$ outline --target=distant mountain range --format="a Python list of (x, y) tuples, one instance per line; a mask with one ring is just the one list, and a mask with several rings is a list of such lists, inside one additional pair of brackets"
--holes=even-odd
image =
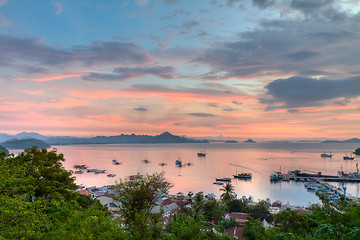
[(19, 140), (30, 139), (34, 142), (34, 140), (40, 140), (48, 144), (53, 145), (62, 145), (85, 144), (109, 144), (132, 143), (204, 143), (209, 142), (206, 140), (197, 140), (179, 136), (176, 136), (168, 132), (165, 132), (159, 135), (154, 136), (144, 135), (134, 135), (136, 134), (127, 135), (123, 134), (114, 136), (98, 136), (90, 138), (82, 138), (67, 136), (44, 136), (37, 133), (32, 132), (28, 133), (24, 132), (14, 135), (0, 134), (0, 145), (6, 147), (9, 142), (13, 145), (9, 148), (15, 148), (13, 144), (19, 142)]
[(320, 143), (360, 143), (360, 139), (356, 138), (351, 138), (353, 139), (343, 140), (345, 141), (333, 140), (329, 140), (323, 141)]

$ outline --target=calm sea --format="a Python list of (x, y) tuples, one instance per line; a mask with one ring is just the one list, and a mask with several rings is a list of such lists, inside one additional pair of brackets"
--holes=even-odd
[[(301, 182), (285, 182), (271, 183), (269, 177), (273, 171), (280, 171), (285, 172), (296, 169), (308, 172), (321, 172), (325, 174), (336, 175), (337, 171), (341, 169), (346, 172), (355, 172), (357, 160), (343, 160), (343, 156), (350, 155), (360, 144), (338, 143), (334, 144), (324, 143), (207, 143), (195, 144), (130, 144), (84, 145), (68, 145), (54, 146), (59, 153), (63, 153), (66, 160), (64, 165), (67, 170), (74, 170), (73, 165), (78, 164), (85, 164), (90, 168), (105, 169), (108, 173), (117, 174), (113, 179), (103, 174), (85, 173), (76, 175), (76, 183), (88, 186), (100, 186), (112, 184), (120, 178), (124, 178), (137, 173), (144, 174), (164, 171), (166, 178), (175, 185), (169, 193), (182, 192), (186, 194), (190, 191), (195, 193), (201, 191), (205, 193), (214, 192), (218, 198), (221, 193), (221, 186), (213, 184), (215, 178), (230, 177), (234, 174), (244, 172), (251, 172), (253, 176), (252, 180), (248, 181), (233, 179), (232, 184), (238, 197), (247, 196), (252, 196), (254, 200), (270, 198), (271, 201), (279, 200), (285, 203), (288, 202), (293, 205), (306, 206), (312, 203), (319, 203), (317, 196), (312, 192), (308, 192)], [(345, 185), (349, 194), (360, 196), (360, 184), (349, 183)], [(191, 163), (191, 165), (180, 168), (176, 166), (175, 162), (180, 157), (183, 163)], [(333, 158), (321, 158), (321, 153), (332, 151)], [(205, 158), (198, 158), (196, 153), (204, 150), (208, 153)], [(119, 161), (122, 165), (112, 165), (113, 158)], [(339, 187), (344, 186), (339, 183), (333, 183)], [(145, 164), (144, 159), (150, 160)], [(167, 165), (161, 166), (162, 161)]]

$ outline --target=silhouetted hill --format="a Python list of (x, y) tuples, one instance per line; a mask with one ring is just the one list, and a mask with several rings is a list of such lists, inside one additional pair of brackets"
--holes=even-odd
[(30, 139), (17, 139), (9, 140), (0, 144), (1, 145), (6, 148), (11, 149), (23, 149), (30, 148), (34, 146), (38, 147), (40, 149), (52, 147), (49, 144), (41, 140), (33, 138), (28, 138)]
[(21, 133), (14, 136), (4, 134), (4, 137), (8, 139), (17, 136), (23, 138), (27, 138), (43, 140), (52, 145), (61, 145), (84, 144), (110, 144), (133, 143), (198, 143), (209, 142), (206, 140), (197, 140), (179, 136), (174, 135), (168, 132), (165, 132), (159, 135), (154, 136), (146, 135), (134, 135), (136, 134), (127, 135), (123, 134), (114, 136), (98, 136), (90, 138), (80, 138), (68, 136), (63, 137), (61, 136), (57, 136), (47, 137), (33, 132), (31, 133)]
[(323, 141), (320, 143), (360, 143), (360, 139), (356, 138), (351, 138), (353, 139), (343, 140), (345, 141), (333, 140), (329, 140)]
[(242, 142), (245, 143), (256, 143), (254, 140), (250, 139), (247, 140)]

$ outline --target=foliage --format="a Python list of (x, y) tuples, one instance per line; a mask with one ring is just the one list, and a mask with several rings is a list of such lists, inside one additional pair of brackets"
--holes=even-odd
[(220, 190), (220, 191), (224, 191), (223, 195), (222, 193), (220, 197), (225, 203), (227, 203), (231, 202), (231, 201), (234, 197), (234, 187), (230, 184), (232, 183), (226, 183)]
[(247, 217), (248, 221), (245, 224), (243, 228), (243, 235), (245, 239), (250, 240), (259, 240), (266, 239), (265, 236), (265, 229), (262, 225), (261, 222), (251, 217)]
[(125, 222), (132, 231), (137, 230), (132, 233), (138, 233), (140, 238), (144, 238), (148, 236), (151, 231), (158, 229), (159, 221), (157, 217), (150, 217), (150, 211), (154, 206), (159, 197), (167, 191), (173, 185), (167, 181), (164, 176), (164, 172), (160, 173), (155, 173), (151, 175), (148, 174), (145, 176), (138, 174), (135, 176), (130, 177), (124, 180), (120, 179), (120, 183), (116, 184), (116, 191), (120, 194), (119, 200), (122, 204), (124, 218), (126, 219)]
[(356, 155), (360, 155), (360, 147), (356, 149), (355, 152)]
[(222, 227), (225, 229), (232, 228), (239, 225), (239, 223), (235, 220), (237, 219), (231, 218), (228, 220), (223, 220), (222, 223)]
[(0, 153), (5, 153), (5, 156), (9, 154), (8, 150), (4, 147), (0, 145)]
[(91, 198), (90, 196), (86, 195), (84, 195), (80, 194), (78, 198), (76, 200), (80, 206), (84, 209), (89, 209), (87, 208), (91, 207), (94, 209), (100, 210), (106, 213), (108, 214), (106, 215), (110, 215), (110, 213), (107, 208), (107, 207), (101, 204), (99, 200)]
[(274, 223), (277, 228), (278, 228), (280, 232), (287, 233), (292, 233), (300, 235), (304, 235), (307, 234), (308, 228), (308, 224), (307, 220), (304, 215), (305, 214), (298, 214), (296, 211), (287, 209), (280, 212), (274, 216)]
[(64, 160), (63, 154), (57, 154), (56, 149), (49, 151), (46, 149), (38, 149), (34, 147), (30, 149), (26, 149), (16, 157), (12, 156), (0, 159), (1, 173), (1, 178), (3, 179), (7, 178), (6, 183), (0, 183), (0, 191), (7, 194), (8, 196), (21, 195), (26, 196), (28, 201), (33, 201), (38, 198), (47, 199), (66, 199), (68, 200), (76, 198), (76, 195), (71, 191), (78, 188), (74, 182), (74, 178), (70, 176), (72, 173), (65, 170), (61, 163), (66, 160)]
[(247, 203), (247, 202), (241, 199), (233, 199), (232, 201), (227, 204), (228, 210), (230, 212), (244, 212), (246, 211)]
[(203, 210), (203, 214), (206, 220), (210, 222), (214, 221), (216, 225), (217, 224), (222, 220), (225, 210), (225, 206), (222, 205), (215, 201), (208, 201), (206, 202), (205, 202), (202, 208)]
[(260, 201), (258, 204), (250, 206), (249, 204), (246, 208), (246, 211), (249, 213), (252, 218), (257, 219), (261, 221), (265, 219), (269, 222), (272, 222), (272, 215), (269, 214), (268, 208), (265, 202), (266, 201)]

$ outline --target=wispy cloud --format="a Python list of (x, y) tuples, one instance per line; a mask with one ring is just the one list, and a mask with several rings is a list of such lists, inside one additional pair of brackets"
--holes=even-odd
[(150, 67), (145, 67), (133, 68), (123, 67), (115, 68), (113, 72), (116, 74), (90, 73), (82, 77), (83, 80), (94, 81), (122, 81), (138, 77), (141, 77), (147, 75), (152, 75), (165, 79), (170, 79), (175, 78), (175, 68), (168, 66), (163, 67), (161, 66), (154, 66)]
[(54, 7), (56, 11), (56, 14), (59, 15), (63, 12), (63, 6), (57, 1), (51, 1), (51, 3)]
[(199, 117), (207, 118), (208, 117), (215, 117), (216, 115), (208, 113), (189, 113), (188, 115)]

